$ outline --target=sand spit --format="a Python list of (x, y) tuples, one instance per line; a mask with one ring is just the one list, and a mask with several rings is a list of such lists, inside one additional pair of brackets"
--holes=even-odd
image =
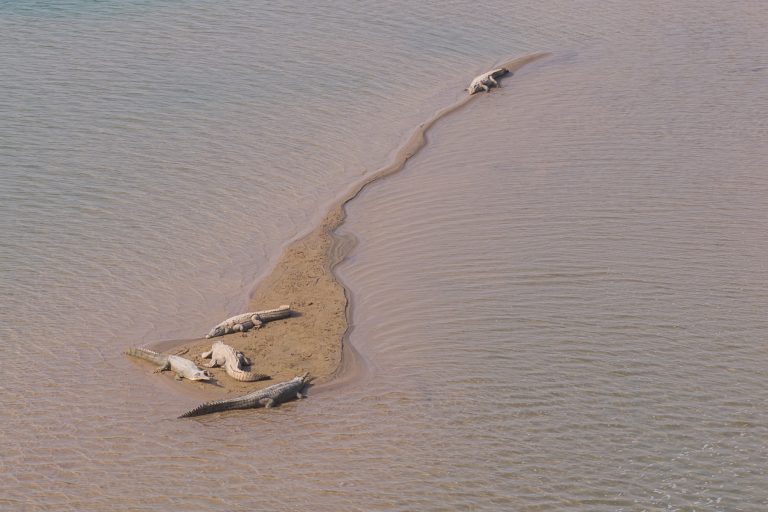
[[(252, 295), (248, 310), (254, 311), (278, 307), (288, 303), (296, 313), (291, 318), (270, 322), (261, 328), (211, 339), (188, 340), (180, 343), (162, 342), (153, 347), (171, 353), (180, 353), (202, 365), (201, 353), (209, 350), (213, 341), (219, 339), (241, 351), (253, 361), (252, 371), (272, 375), (272, 381), (238, 382), (226, 375), (223, 369), (211, 369), (216, 384), (190, 383), (200, 391), (215, 397), (240, 395), (309, 372), (315, 384), (327, 383), (354, 371), (356, 358), (347, 343), (349, 301), (345, 289), (334, 276), (333, 269), (354, 248), (354, 240), (337, 236), (334, 232), (346, 219), (345, 206), (370, 184), (400, 171), (412, 156), (426, 144), (425, 134), (437, 121), (458, 110), (478, 96), (465, 95), (452, 105), (437, 112), (428, 120), (417, 127), (395, 155), (392, 162), (349, 188), (331, 208), (317, 227), (308, 234), (290, 244), (270, 272), (258, 284)], [(525, 65), (550, 54), (536, 53), (505, 62), (500, 65), (514, 72)]]

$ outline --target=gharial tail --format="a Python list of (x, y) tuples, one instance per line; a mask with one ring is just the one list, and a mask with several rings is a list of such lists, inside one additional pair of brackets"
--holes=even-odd
[(136, 357), (142, 359), (152, 362), (158, 365), (163, 365), (166, 363), (168, 356), (159, 353), (148, 349), (137, 347), (130, 347), (125, 353), (130, 356)]
[(282, 305), (279, 307), (274, 309), (255, 312), (259, 320), (264, 321), (262, 322), (277, 320), (289, 317), (292, 315), (292, 311), (290, 305)]
[(254, 372), (243, 370), (236, 368), (231, 364), (226, 364), (225, 369), (226, 373), (235, 380), (243, 382), (251, 382), (270, 379), (269, 375), (262, 374)]
[(193, 417), (236, 409), (248, 408), (252, 405), (248, 402), (244, 401), (240, 398), (226, 399), (204, 403), (184, 413), (177, 418)]
[(508, 74), (512, 74), (512, 72), (508, 69), (504, 67), (502, 67), (495, 70), (490, 75), (494, 78), (498, 78), (504, 76)]

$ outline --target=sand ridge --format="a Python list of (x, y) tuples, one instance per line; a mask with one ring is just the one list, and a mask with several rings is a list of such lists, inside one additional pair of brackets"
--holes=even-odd
[[(355, 247), (353, 238), (336, 236), (335, 231), (346, 219), (345, 205), (360, 194), (369, 184), (400, 171), (411, 157), (426, 144), (426, 132), (439, 120), (456, 111), (478, 96), (464, 95), (452, 105), (436, 112), (431, 118), (417, 127), (397, 152), (389, 164), (350, 187), (330, 209), (317, 227), (305, 236), (289, 244), (271, 271), (257, 285), (251, 296), (248, 310), (253, 311), (275, 308), (283, 304), (290, 304), (294, 313), (290, 318), (269, 322), (261, 328), (211, 339), (199, 339), (170, 344), (166, 342), (154, 345), (156, 349), (183, 355), (203, 367), (207, 361), (200, 358), (200, 354), (209, 350), (214, 340), (221, 340), (241, 351), (253, 361), (252, 371), (270, 375), (272, 380), (253, 382), (238, 382), (226, 375), (222, 368), (211, 369), (214, 383), (191, 383), (197, 390), (213, 398), (241, 395), (308, 372), (311, 376), (313, 385), (327, 383), (350, 371), (350, 365), (342, 362), (343, 357), (352, 358), (346, 340), (349, 324), (348, 315), (349, 303), (346, 290), (333, 273), (333, 269)], [(513, 72), (530, 62), (550, 54), (536, 53), (505, 62), (503, 66)]]

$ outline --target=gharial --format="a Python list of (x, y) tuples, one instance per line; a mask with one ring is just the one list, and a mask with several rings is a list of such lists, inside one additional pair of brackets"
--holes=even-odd
[(472, 95), (482, 90), (489, 92), (491, 87), (500, 87), (500, 85), (495, 79), (512, 72), (503, 67), (500, 67), (478, 76), (474, 78), (466, 90)]
[(260, 328), (265, 322), (289, 317), (291, 313), (290, 305), (281, 305), (279, 308), (261, 311), (245, 313), (231, 317), (217, 325), (204, 337), (208, 338), (206, 339), (236, 332), (244, 332), (254, 328)]
[(195, 381), (208, 381), (211, 377), (208, 372), (197, 367), (194, 362), (180, 356), (163, 354), (148, 349), (135, 347), (137, 348), (129, 348), (126, 352), (127, 355), (140, 358), (161, 365), (155, 371), (156, 373), (168, 370), (175, 372), (177, 380), (184, 378)]
[(228, 375), (238, 381), (247, 382), (269, 379), (270, 376), (245, 370), (242, 368), (251, 364), (247, 357), (241, 352), (226, 344), (221, 341), (215, 341), (210, 350), (201, 354), (202, 359), (209, 358), (212, 360), (206, 366), (210, 368), (219, 366), (223, 367)]
[(309, 380), (308, 372), (289, 381), (282, 382), (254, 392), (239, 397), (228, 399), (223, 399), (205, 403), (183, 414), (179, 418), (191, 417), (230, 410), (262, 407), (269, 408), (292, 399), (306, 397), (301, 392)]

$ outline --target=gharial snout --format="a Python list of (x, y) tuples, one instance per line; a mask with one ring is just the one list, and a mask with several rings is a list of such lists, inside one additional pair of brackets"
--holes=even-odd
[(206, 371), (204, 370), (200, 370), (202, 371), (195, 372), (193, 376), (191, 376), (189, 380), (198, 381), (208, 381), (211, 379), (211, 375)]
[(219, 327), (217, 327), (213, 329), (204, 337), (208, 339), (215, 337), (224, 335), (224, 329)]

